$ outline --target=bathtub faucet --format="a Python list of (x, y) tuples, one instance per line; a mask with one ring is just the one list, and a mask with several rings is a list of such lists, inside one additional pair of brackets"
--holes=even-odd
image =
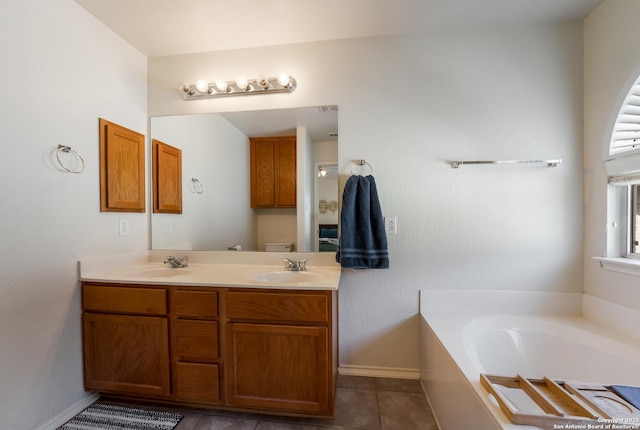
[(306, 268), (305, 263), (309, 260), (307, 259), (297, 260), (299, 261), (282, 258), (285, 263), (284, 270), (287, 271), (306, 271)]
[(188, 267), (188, 258), (189, 257), (185, 256), (180, 259), (177, 258), (172, 256), (168, 256), (164, 261), (163, 263), (168, 265), (171, 268), (183, 268)]

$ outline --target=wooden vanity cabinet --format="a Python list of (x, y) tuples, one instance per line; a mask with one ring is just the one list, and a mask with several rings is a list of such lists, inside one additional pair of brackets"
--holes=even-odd
[(169, 362), (168, 298), (166, 288), (138, 288), (131, 286), (117, 286), (84, 283), (83, 288), (83, 321), (85, 388), (109, 393), (158, 398), (166, 398), (170, 396)]
[(127, 397), (151, 398), (173, 403), (197, 405), (214, 408), (320, 417), (334, 417), (335, 389), (337, 370), (337, 291), (301, 291), (297, 290), (107, 284), (83, 282), (84, 361), (86, 389)]
[(251, 290), (233, 290), (226, 294), (226, 310), (228, 321), (226, 325), (226, 377), (228, 401), (229, 405), (265, 410), (326, 416), (334, 415), (337, 344), (334, 321), (336, 304), (334, 292), (303, 292)]
[(296, 136), (287, 137), (250, 138), (250, 156), (251, 208), (296, 208)]

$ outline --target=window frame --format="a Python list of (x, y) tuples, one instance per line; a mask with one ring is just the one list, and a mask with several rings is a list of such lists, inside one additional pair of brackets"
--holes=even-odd
[(636, 227), (640, 227), (637, 217), (637, 191), (640, 184), (640, 76), (635, 74), (621, 102), (620, 108), (613, 124), (606, 154), (603, 159), (608, 180), (607, 197), (607, 220), (605, 238), (605, 251), (603, 257), (593, 257), (604, 269), (636, 276), (640, 276), (640, 246), (634, 246)]
[(610, 178), (608, 190), (606, 248), (605, 256), (592, 258), (599, 262), (600, 267), (606, 270), (640, 277), (640, 253), (631, 253), (631, 234), (633, 226), (631, 214), (633, 209), (631, 194), (636, 187), (633, 185), (640, 185), (640, 181), (621, 183)]
[(626, 239), (625, 246), (625, 257), (628, 258), (640, 260), (640, 250), (637, 249), (638, 245), (636, 244), (637, 240), (636, 234), (638, 226), (638, 215), (640, 215), (637, 211), (637, 202), (638, 198), (637, 194), (639, 189), (639, 184), (635, 183), (627, 186), (625, 209), (625, 226), (624, 235)]

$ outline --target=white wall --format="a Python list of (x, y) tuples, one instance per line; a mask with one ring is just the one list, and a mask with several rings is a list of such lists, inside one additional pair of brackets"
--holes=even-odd
[(312, 243), (313, 235), (313, 207), (312, 203), (315, 197), (313, 183), (313, 176), (314, 162), (312, 148), (313, 143), (309, 134), (305, 127), (297, 127), (296, 132), (296, 168), (297, 172), (296, 185), (297, 190), (296, 201), (297, 240), (295, 250), (302, 252), (306, 252), (313, 251)]
[[(146, 135), (146, 59), (71, 0), (8, 0), (3, 2), (0, 17), (0, 90), (2, 94), (0, 140), (2, 151), (0, 162), (0, 330), (0, 429), (35, 429), (84, 397), (82, 373), (80, 291), (77, 274), (77, 261), (83, 258), (145, 250), (148, 242), (147, 214), (126, 214), (100, 213), (98, 117), (102, 117)], [(87, 169), (81, 174), (65, 173), (58, 167), (54, 153), (59, 144), (68, 145), (84, 157)], [(131, 234), (127, 237), (118, 237), (118, 217), (126, 217), (130, 220)]]
[[(384, 215), (397, 216), (399, 234), (389, 237), (391, 269), (378, 271), (344, 271), (340, 286), (340, 365), (415, 371), (419, 366), (418, 290), (425, 288), (466, 288), (580, 292), (583, 284), (582, 145), (582, 24), (578, 23), (474, 31), (440, 32), (426, 35), (345, 40), (149, 59), (149, 108), (151, 116), (194, 112), (248, 110), (335, 104), (340, 108), (339, 159), (342, 185), (350, 171), (352, 160), (364, 159), (373, 166)], [(188, 102), (179, 97), (175, 87), (180, 80), (267, 76), (275, 75), (286, 70), (300, 84), (293, 94)], [(558, 167), (467, 166), (455, 171), (446, 161), (472, 159), (535, 159), (562, 158), (565, 162)]]
[(637, 277), (600, 269), (597, 262), (590, 257), (605, 255), (606, 229), (612, 234), (616, 234), (607, 221), (607, 180), (604, 165), (602, 161), (608, 149), (613, 124), (626, 94), (640, 73), (640, 2), (633, 0), (607, 0), (585, 19), (585, 111), (585, 292), (604, 299), (640, 310), (640, 291)]
[[(151, 137), (182, 150), (183, 202), (183, 213), (179, 215), (163, 214), (153, 214), (152, 231), (152, 247), (158, 249), (226, 250), (230, 246), (238, 244), (246, 250), (256, 250), (256, 214), (250, 207), (250, 177), (243, 172), (250, 165), (249, 138), (220, 115), (181, 115), (177, 116), (151, 118)], [(202, 194), (190, 191), (191, 178), (197, 178), (202, 186)], [(169, 219), (173, 227), (170, 233), (165, 232), (164, 219)]]
[[(340, 104), (340, 164), (343, 184), (353, 159), (365, 159), (373, 165), (384, 213), (397, 216), (399, 235), (390, 237), (391, 270), (344, 273), (340, 287), (340, 361), (342, 365), (418, 369), (418, 290), (422, 288), (483, 288), (549, 291), (581, 291), (582, 281), (582, 33), (580, 24), (557, 25), (337, 41), (154, 59), (149, 62), (149, 111), (146, 104), (146, 59), (70, 0), (6, 0), (0, 18), (0, 67), (2, 92), (0, 141), (5, 153), (0, 159), (0, 221), (0, 428), (35, 428), (85, 396), (82, 387), (80, 296), (75, 262), (80, 259), (146, 250), (148, 242), (148, 214), (126, 214), (131, 224), (130, 237), (117, 236), (118, 214), (99, 212), (98, 116), (146, 134), (147, 115)], [(619, 24), (639, 15), (633, 0), (609, 1), (588, 20), (587, 55), (587, 255), (600, 239), (602, 190), (593, 140), (601, 138), (606, 109), (613, 104), (606, 94), (609, 89), (618, 90), (633, 68), (614, 52), (611, 35), (621, 30)], [(299, 86), (294, 94), (186, 103), (176, 94), (176, 82), (223, 72), (229, 80), (238, 75), (274, 75), (284, 69), (297, 78)], [(559, 157), (566, 161), (556, 169), (495, 166), (451, 169), (446, 161), (456, 159), (521, 159)], [(587, 271), (587, 288), (623, 301), (630, 296), (627, 279), (609, 278)], [(84, 156), (88, 168), (82, 175), (66, 174), (56, 167), (53, 154), (58, 144), (67, 144)], [(612, 71), (597, 64), (612, 55), (619, 67)], [(631, 30), (627, 48), (636, 50), (637, 30)], [(620, 281), (625, 287), (603, 290), (610, 281)]]

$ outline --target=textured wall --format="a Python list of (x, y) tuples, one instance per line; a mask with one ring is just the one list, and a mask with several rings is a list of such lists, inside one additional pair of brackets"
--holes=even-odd
[[(339, 159), (342, 185), (350, 171), (352, 160), (365, 159), (373, 166), (384, 215), (397, 216), (399, 234), (389, 237), (391, 269), (380, 271), (344, 271), (340, 287), (340, 365), (360, 368), (414, 370), (418, 369), (418, 290), (425, 288), (463, 288), (577, 292), (582, 290), (582, 156), (582, 25), (578, 23), (462, 32), (440, 32), (416, 36), (357, 39), (159, 58), (149, 60), (149, 111), (151, 116), (195, 112), (275, 108), (336, 104), (340, 107)], [(178, 81), (220, 77), (275, 75), (284, 70), (295, 77), (299, 84), (295, 94), (192, 102), (184, 102), (175, 91)], [(446, 161), (464, 159), (534, 159), (561, 158), (565, 161), (560, 167), (468, 166), (454, 171)]]
[[(611, 223), (607, 221), (607, 180), (603, 160), (607, 157), (612, 128), (621, 105), (631, 86), (640, 74), (640, 46), (637, 42), (640, 38), (640, 2), (632, 0), (607, 0), (585, 19), (585, 181), (585, 292), (604, 299), (640, 310), (640, 291), (637, 277), (603, 270), (590, 257), (605, 256), (606, 234), (618, 234), (618, 229), (611, 228)], [(640, 170), (640, 165), (635, 167)]]
[[(131, 229), (130, 237), (118, 237), (118, 218), (124, 215), (99, 213), (98, 117), (102, 117), (146, 135), (146, 59), (71, 0), (33, 1), (3, 1), (0, 17), (0, 88), (2, 92), (0, 142), (3, 152), (0, 165), (0, 332), (0, 429), (35, 429), (85, 396), (82, 381), (80, 294), (77, 278), (77, 260), (88, 257), (145, 250), (148, 242), (148, 215), (127, 213)], [(59, 144), (70, 146), (84, 157), (87, 169), (81, 174), (64, 173), (57, 165), (54, 153)]]
[[(151, 122), (152, 137), (182, 150), (183, 202), (183, 213), (179, 215), (153, 214), (152, 231), (152, 248), (161, 249), (227, 250), (229, 246), (239, 244), (246, 250), (256, 250), (256, 222), (254, 212), (250, 207), (250, 178), (239, 170), (239, 166), (249, 166), (249, 140), (242, 132), (219, 115), (179, 115), (181, 116), (153, 118)], [(202, 186), (202, 194), (191, 192), (191, 180), (195, 176)], [(170, 220), (174, 230), (165, 234), (164, 219)]]

